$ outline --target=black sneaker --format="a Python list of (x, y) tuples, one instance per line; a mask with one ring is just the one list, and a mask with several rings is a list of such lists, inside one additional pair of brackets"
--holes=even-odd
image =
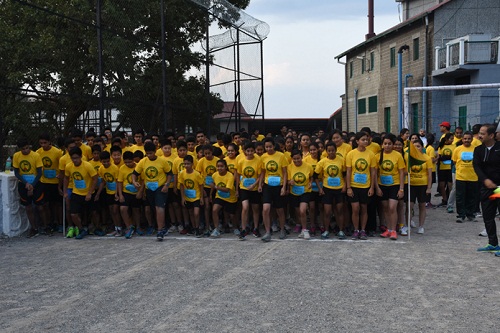
[(240, 232), (238, 236), (239, 241), (240, 240), (245, 240), (246, 238), (247, 232), (248, 231), (244, 230)]
[(39, 233), (37, 229), (34, 229), (30, 228), (29, 232), (28, 230), (27, 238), (31, 238), (35, 237), (39, 235)]
[(252, 233), (254, 237), (259, 238), (261, 237), (261, 233), (260, 233), (259, 229), (255, 228), (256, 229), (253, 229)]
[(196, 229), (195, 232), (195, 236), (196, 238), (200, 238), (203, 237), (203, 233), (202, 229)]
[(164, 237), (166, 233), (166, 230), (164, 229), (162, 229), (158, 231), (157, 236), (157, 240), (159, 241), (163, 241)]

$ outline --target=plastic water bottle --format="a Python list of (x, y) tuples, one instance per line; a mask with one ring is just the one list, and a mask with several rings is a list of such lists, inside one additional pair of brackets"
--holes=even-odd
[(5, 173), (9, 174), (11, 170), (12, 166), (12, 160), (10, 156), (7, 159), (5, 166)]

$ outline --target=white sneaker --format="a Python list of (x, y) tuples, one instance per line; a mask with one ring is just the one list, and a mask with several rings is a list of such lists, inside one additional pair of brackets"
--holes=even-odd
[(424, 234), (424, 228), (423, 227), (419, 227), (417, 233), (420, 234)]
[(416, 228), (417, 226), (416, 221), (415, 223), (412, 219), (410, 222), (410, 227), (412, 228)]
[(272, 232), (278, 232), (279, 230), (278, 226), (276, 225), (278, 224), (273, 224), (271, 228), (272, 230)]
[(303, 237), (305, 240), (309, 240), (311, 237), (309, 232), (310, 231), (306, 229), (306, 230), (303, 231)]
[(179, 224), (178, 228), (179, 234), (184, 228), (182, 224)]
[(169, 233), (173, 233), (177, 231), (177, 227), (174, 225), (172, 225), (168, 230)]
[(303, 228), (298, 236), (298, 238), (304, 238), (304, 231), (305, 231)]
[(487, 229), (483, 229), (479, 234), (479, 236), (486, 237), (488, 236), (486, 230)]
[(400, 231), (400, 234), (403, 236), (407, 236), (408, 234), (408, 228), (405, 226), (403, 226)]

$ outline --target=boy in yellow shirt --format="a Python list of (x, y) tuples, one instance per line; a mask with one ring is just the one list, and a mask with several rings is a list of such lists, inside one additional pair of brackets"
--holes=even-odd
[(16, 178), (18, 179), (18, 192), (20, 196), (20, 201), (21, 205), (25, 206), (28, 218), (31, 228), (28, 232), (28, 239), (38, 235), (38, 229), (36, 225), (35, 214), (32, 206), (35, 205), (42, 219), (45, 229), (46, 227), (46, 220), (43, 206), (44, 202), (44, 196), (42, 184), (39, 182), (42, 176), (43, 163), (39, 154), (31, 150), (29, 143), (25, 138), (19, 140), (17, 144), (20, 150), (14, 154), (12, 164)]
[[(99, 201), (102, 192), (105, 188), (104, 198), (100, 202), (108, 209), (116, 231), (121, 228), (120, 214), (119, 210), (117, 188), (117, 181), (119, 168), (111, 162), (109, 152), (103, 151), (100, 155), (100, 159), (101, 165), (98, 171), (98, 175), (102, 180), (96, 195), (96, 201)], [(96, 229), (95, 234), (102, 236), (105, 234), (96, 224)], [(126, 231), (132, 233), (126, 238), (130, 238), (133, 231), (129, 230)], [(94, 222), (98, 222), (98, 220)]]
[[(83, 226), (81, 214), (82, 216), (85, 212), (93, 209), (92, 204), (93, 194), (97, 184), (97, 173), (89, 162), (83, 161), (82, 156), (82, 151), (80, 148), (76, 147), (71, 149), (68, 153), (71, 159), (71, 163), (66, 166), (65, 172), (63, 193), (65, 198), (70, 198), (70, 207), (71, 219), (74, 225), (69, 228), (67, 237), (70, 238), (74, 236), (78, 239), (81, 239), (88, 234), (87, 226)], [(71, 180), (74, 188), (70, 196), (67, 190)]]
[(193, 169), (193, 160), (192, 156), (188, 155), (184, 157), (184, 170), (179, 173), (178, 180), (180, 186), (180, 190), (182, 206), (188, 210), (192, 224), (191, 226), (194, 231), (195, 236), (199, 238), (203, 236), (203, 232), (200, 228), (200, 206), (204, 205), (203, 199), (201, 200), (204, 193), (203, 186), (204, 182), (200, 173)]

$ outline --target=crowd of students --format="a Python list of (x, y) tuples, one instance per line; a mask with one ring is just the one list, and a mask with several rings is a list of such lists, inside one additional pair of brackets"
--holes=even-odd
[[(452, 134), (449, 123), (441, 123), (442, 136), (435, 150), (433, 135), (422, 132), (410, 135), (409, 129), (403, 129), (398, 136), (388, 133), (373, 133), (366, 127), (356, 134), (335, 130), (330, 135), (321, 131), (313, 135), (285, 129), (277, 136), (243, 132), (217, 135), (217, 143), (211, 144), (202, 130), (190, 135), (167, 133), (163, 135), (146, 135), (142, 129), (133, 132), (134, 145), (130, 145), (126, 132), (112, 133), (111, 128), (105, 128), (102, 134), (72, 130), (68, 139), (58, 140), (56, 148), (48, 134), (40, 134), (37, 152), (31, 150), (31, 142), (21, 138), (18, 143), (19, 151), (12, 157), (21, 203), (25, 207), (31, 227), (27, 237), (33, 237), (41, 233), (61, 232), (64, 217), (68, 228), (66, 237), (81, 239), (88, 235), (131, 238), (135, 235), (155, 235), (160, 242), (169, 233), (177, 232), (198, 237), (218, 237), (224, 232), (232, 232), (243, 241), (249, 233), (267, 243), (276, 232), (282, 240), (293, 232), (306, 241), (313, 236), (347, 238), (365, 240), (379, 231), (381, 237), (395, 240), (408, 234), (408, 227), (415, 227), (418, 234), (423, 234), (427, 207), (431, 207), (431, 187), (437, 177), (442, 204), (437, 205), (453, 212), (453, 199), (456, 195), (457, 222), (474, 221), (479, 210), (479, 183), (472, 164), (474, 147), (481, 144), (477, 136), (482, 125), (475, 125), (472, 132), (464, 132), (458, 126)], [(408, 170), (413, 147), (420, 153), (421, 159)], [(419, 209), (418, 223), (407, 216), (409, 210), (412, 215), (416, 201)]]

